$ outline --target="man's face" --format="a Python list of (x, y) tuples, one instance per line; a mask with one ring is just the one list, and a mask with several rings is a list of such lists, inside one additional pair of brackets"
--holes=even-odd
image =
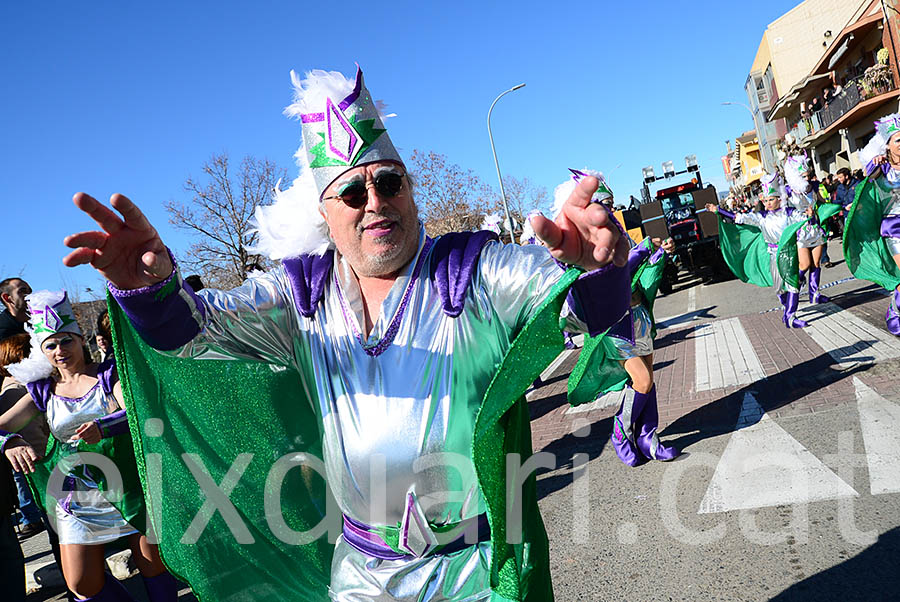
[(837, 182), (840, 184), (845, 184), (847, 183), (847, 179), (844, 173), (839, 173), (835, 175)]
[(767, 211), (775, 211), (780, 207), (781, 201), (780, 197), (776, 196), (768, 196), (763, 199), (764, 205)]
[(412, 197), (408, 179), (402, 166), (392, 162), (383, 161), (354, 168), (341, 175), (323, 193), (322, 211), (333, 241), (338, 250), (348, 261), (358, 276), (392, 276), (404, 267), (414, 256), (418, 243), (418, 228), (417, 209)]
[(24, 280), (17, 279), (11, 282), (12, 288), (11, 292), (2, 294), (2, 300), (4, 304), (9, 310), (12, 315), (27, 315), (27, 306), (25, 297), (33, 292), (31, 288)]

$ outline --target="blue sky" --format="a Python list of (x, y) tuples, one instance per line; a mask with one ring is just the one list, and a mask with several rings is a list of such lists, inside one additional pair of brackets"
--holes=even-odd
[(290, 70), (333, 69), (352, 75), (358, 61), (373, 97), (383, 99), (398, 116), (388, 122), (392, 138), (405, 157), (415, 149), (434, 150), (497, 185), (485, 122), (487, 110), (497, 94), (523, 81), (528, 86), (503, 98), (493, 111), (492, 126), (502, 172), (552, 189), (567, 177), (566, 167), (589, 167), (606, 172), (619, 200), (640, 192), (641, 167), (671, 159), (679, 169), (686, 154), (697, 154), (704, 178), (721, 188), (723, 143), (751, 127), (750, 116), (742, 107), (720, 106), (722, 101), (748, 102), (742, 89), (764, 28), (797, 2), (762, 0), (730, 8), (729, 3), (700, 1), (681, 11), (672, 2), (626, 3), (471, 2), (315, 3), (307, 2), (4, 3), (0, 11), (0, 71), (5, 91), (0, 98), (3, 234), (0, 238), (0, 277), (21, 273), (36, 288), (69, 288), (85, 299), (84, 287), (101, 288), (99, 277), (89, 268), (66, 269), (61, 263), (65, 234), (91, 228), (93, 223), (71, 205), (71, 196), (81, 189), (104, 201), (118, 191), (137, 201), (176, 254), (190, 242), (170, 225), (162, 204), (169, 200), (189, 200), (181, 185), (215, 152), (270, 158), (296, 175), (292, 156), (299, 144), (299, 125), (280, 113), (291, 100)]

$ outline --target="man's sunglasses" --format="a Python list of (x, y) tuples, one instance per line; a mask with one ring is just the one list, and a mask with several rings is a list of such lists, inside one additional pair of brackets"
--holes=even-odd
[(55, 350), (59, 346), (68, 346), (75, 340), (71, 337), (67, 336), (47, 343), (42, 347), (47, 351), (51, 351)]
[[(368, 191), (365, 182), (357, 180), (350, 183), (341, 190), (339, 194), (326, 197), (322, 200), (339, 199), (350, 208), (358, 209), (364, 206), (368, 201)], [(374, 179), (374, 188), (379, 195), (386, 198), (392, 198), (398, 195), (402, 188), (403, 184), (403, 174), (392, 172), (378, 174)]]

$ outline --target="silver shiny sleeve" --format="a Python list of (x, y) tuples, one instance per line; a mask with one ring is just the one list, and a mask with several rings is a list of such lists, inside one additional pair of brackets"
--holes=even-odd
[[(492, 303), (494, 310), (510, 331), (512, 338), (520, 331), (534, 312), (547, 297), (553, 287), (562, 277), (565, 272), (557, 263), (544, 246), (536, 245), (520, 245), (489, 242), (481, 252), (477, 282), (473, 283), (484, 289)], [(587, 324), (574, 314), (568, 303), (564, 303), (560, 318), (560, 329), (572, 332), (588, 332)]]
[(736, 213), (734, 220), (736, 224), (757, 226), (755, 227), (761, 227), (763, 219), (761, 215), (754, 211), (744, 213)]
[(260, 361), (292, 367), (294, 360), (294, 344), (301, 334), (301, 321), (293, 305), (290, 286), (281, 266), (269, 272), (251, 277), (240, 286), (228, 291), (204, 289), (196, 293), (205, 309), (205, 315), (200, 333), (187, 344), (173, 353), (179, 357), (210, 359), (239, 359)]

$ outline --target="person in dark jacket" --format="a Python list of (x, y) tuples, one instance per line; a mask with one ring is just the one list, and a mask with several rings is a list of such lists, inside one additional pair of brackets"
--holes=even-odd
[(837, 186), (834, 195), (834, 201), (839, 203), (845, 207), (854, 201), (855, 189), (859, 181), (853, 177), (849, 169), (845, 167), (838, 170), (836, 174)]
[(24, 557), (15, 532), (13, 523), (16, 495), (16, 488), (13, 481), (11, 468), (6, 458), (0, 455), (0, 581), (3, 585), (4, 591), (4, 599), (13, 602), (25, 601), (25, 570)]
[(23, 279), (16, 277), (0, 280), (0, 300), (3, 306), (0, 315), (0, 340), (25, 332), (24, 324), (29, 318), (25, 301), (25, 297), (32, 292), (31, 287)]

